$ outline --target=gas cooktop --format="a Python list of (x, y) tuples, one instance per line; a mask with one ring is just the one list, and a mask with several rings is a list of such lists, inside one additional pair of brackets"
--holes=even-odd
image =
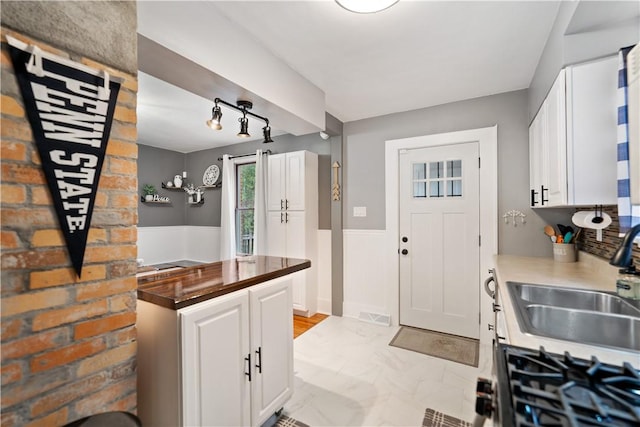
[(500, 345), (496, 359), (499, 396), (500, 417), (503, 425), (532, 426), (640, 426), (640, 372), (627, 363), (618, 366), (602, 363), (594, 357), (590, 360), (575, 358), (568, 353), (561, 355), (546, 352), (542, 346), (539, 350), (527, 349), (505, 345)]

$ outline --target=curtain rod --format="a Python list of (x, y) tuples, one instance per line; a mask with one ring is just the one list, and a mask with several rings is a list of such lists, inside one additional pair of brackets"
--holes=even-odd
[[(249, 154), (233, 155), (229, 155), (229, 157), (230, 159), (242, 157), (252, 156), (256, 154), (257, 153), (247, 153)], [(263, 154), (273, 154), (273, 152), (269, 149), (264, 151), (263, 150)], [(220, 157), (219, 156), (218, 161), (222, 161), (224, 157)]]

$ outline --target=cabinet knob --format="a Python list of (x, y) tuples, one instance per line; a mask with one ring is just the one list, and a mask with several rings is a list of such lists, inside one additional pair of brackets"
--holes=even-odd
[(408, 238), (405, 236), (402, 237), (402, 242), (406, 243), (407, 241), (408, 243)]
[(406, 255), (408, 254), (408, 250), (406, 249), (402, 249), (401, 253), (403, 254), (401, 255)]

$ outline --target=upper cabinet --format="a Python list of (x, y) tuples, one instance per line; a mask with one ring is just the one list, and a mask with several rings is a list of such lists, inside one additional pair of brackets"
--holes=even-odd
[(268, 210), (272, 211), (281, 210), (293, 210), (297, 211), (306, 209), (305, 196), (306, 198), (306, 184), (309, 180), (305, 179), (306, 163), (309, 163), (309, 158), (313, 157), (312, 153), (305, 151), (299, 151), (281, 154), (270, 155), (268, 159), (269, 170), (268, 199)]
[(616, 93), (617, 89), (617, 57), (612, 57), (567, 67), (560, 72), (545, 100), (529, 128), (530, 158), (530, 202), (532, 207), (554, 207), (617, 203), (616, 184), (616, 159), (617, 119)]

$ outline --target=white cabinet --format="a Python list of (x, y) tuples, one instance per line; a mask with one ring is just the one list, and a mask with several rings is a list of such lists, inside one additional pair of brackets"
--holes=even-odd
[(176, 311), (143, 301), (138, 301), (138, 413), (144, 425), (165, 426), (259, 426), (284, 405), (293, 393), (293, 342), (291, 277), (287, 276), (190, 306)]
[(536, 207), (570, 206), (600, 204), (613, 204), (617, 203), (616, 186), (616, 155), (617, 121), (616, 116), (617, 62), (615, 57), (603, 59), (566, 67), (559, 74), (529, 129), (531, 206)]
[(307, 259), (311, 260), (311, 268), (292, 274), (293, 284), (293, 308), (295, 313), (304, 316), (313, 316), (317, 310), (317, 241), (318, 219), (318, 155), (307, 151), (299, 151), (269, 156), (268, 178), (267, 255)]

